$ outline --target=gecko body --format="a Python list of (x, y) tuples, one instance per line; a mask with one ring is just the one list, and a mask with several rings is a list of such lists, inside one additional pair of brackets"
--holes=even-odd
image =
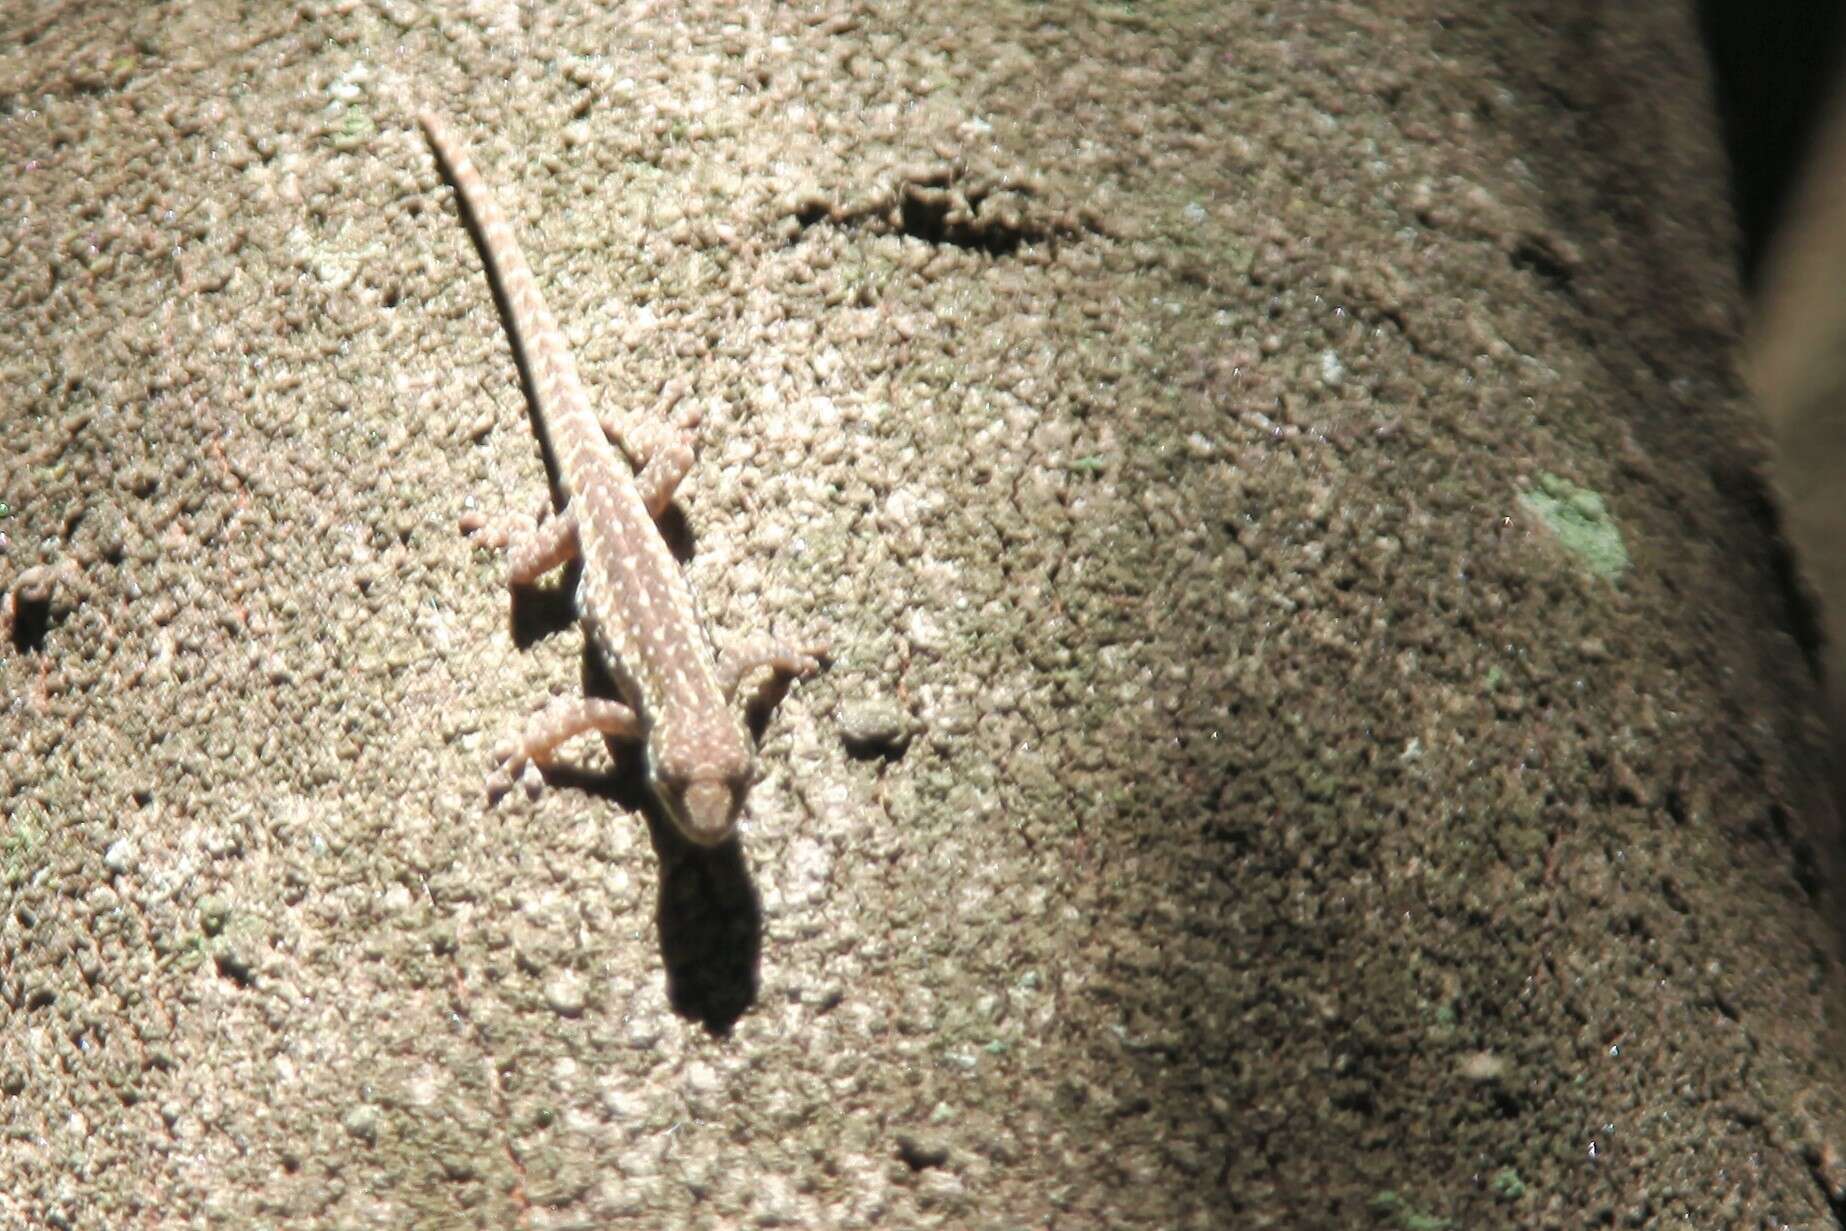
[(582, 563), (575, 605), (592, 645), (605, 662), (623, 700), (561, 697), (531, 719), (501, 756), (489, 790), (503, 790), (526, 765), (543, 762), (564, 740), (591, 730), (641, 744), (649, 788), (672, 823), (691, 842), (710, 847), (731, 836), (754, 772), (754, 745), (734, 696), (745, 673), (766, 665), (782, 675), (807, 675), (819, 667), (813, 656), (771, 641), (757, 641), (721, 661), (716, 658), (686, 582), (655, 523), (693, 460), (688, 438), (650, 422), (607, 423), (595, 413), (578, 376), (573, 357), (491, 188), (442, 118), (426, 112), (418, 120), (473, 223), (486, 266), (502, 291), (514, 343), (526, 361), (540, 425), (554, 459), (565, 504), (507, 543), (509, 584), (526, 584), (577, 556)]

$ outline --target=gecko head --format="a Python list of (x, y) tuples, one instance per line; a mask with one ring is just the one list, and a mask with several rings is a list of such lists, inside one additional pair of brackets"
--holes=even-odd
[(747, 758), (737, 765), (702, 762), (698, 769), (676, 773), (670, 761), (655, 767), (653, 786), (656, 797), (679, 833), (689, 841), (703, 847), (717, 846), (729, 839), (734, 831), (751, 778), (752, 766)]
[(755, 771), (753, 745), (739, 715), (718, 708), (658, 716), (644, 743), (651, 789), (676, 829), (687, 841), (702, 847), (716, 847), (731, 838)]

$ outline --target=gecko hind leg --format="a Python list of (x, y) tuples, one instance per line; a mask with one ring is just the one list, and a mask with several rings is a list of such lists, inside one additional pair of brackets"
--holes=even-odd
[(635, 476), (636, 487), (649, 514), (657, 523), (666, 511), (676, 490), (693, 463), (693, 451), (688, 439), (682, 438), (675, 442), (660, 444), (644, 467)]
[(550, 511), (548, 499), (539, 515), (510, 514), (492, 523), (471, 514), (463, 520), (462, 526), (470, 542), (489, 550), (502, 551), (506, 554), (507, 585), (512, 586), (530, 585), (544, 575), (576, 558), (580, 550), (575, 518), (570, 509), (555, 513)]
[(688, 391), (687, 381), (674, 379), (665, 386), (655, 404), (648, 412), (600, 413), (598, 419), (606, 438), (626, 456), (635, 472), (636, 483), (649, 514), (658, 521), (695, 459), (694, 431), (701, 417), (695, 405), (690, 403), (676, 414), (674, 410)]

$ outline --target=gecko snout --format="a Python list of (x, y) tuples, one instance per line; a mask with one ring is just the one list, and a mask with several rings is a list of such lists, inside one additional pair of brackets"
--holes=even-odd
[(731, 837), (742, 803), (744, 791), (731, 782), (721, 778), (704, 778), (690, 781), (678, 789), (661, 792), (663, 804), (683, 836), (700, 846), (716, 846)]

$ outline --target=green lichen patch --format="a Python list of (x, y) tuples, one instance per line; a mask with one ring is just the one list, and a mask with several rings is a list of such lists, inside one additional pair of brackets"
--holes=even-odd
[(1448, 1219), (1420, 1211), (1412, 1207), (1407, 1200), (1394, 1191), (1386, 1190), (1376, 1194), (1369, 1203), (1372, 1213), (1379, 1219), (1404, 1231), (1447, 1231), (1454, 1224)]
[(1593, 572), (1613, 582), (1628, 568), (1629, 559), (1619, 530), (1598, 493), (1581, 487), (1558, 475), (1547, 473), (1539, 475), (1537, 488), (1519, 494), (1520, 505), (1547, 526), (1563, 547)]

